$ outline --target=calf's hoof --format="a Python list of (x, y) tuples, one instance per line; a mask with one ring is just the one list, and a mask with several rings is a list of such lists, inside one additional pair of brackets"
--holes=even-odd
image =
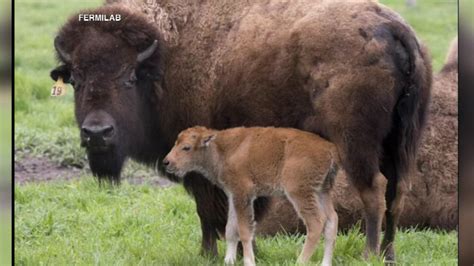
[(227, 265), (234, 265), (236, 260), (236, 258), (235, 257), (227, 256), (226, 256), (224, 260), (224, 264)]
[(299, 257), (296, 262), (297, 265), (305, 265), (310, 261), (307, 259), (305, 259), (301, 257)]
[(244, 261), (244, 266), (254, 266), (256, 265), (254, 260), (253, 260), (249, 258), (244, 258), (243, 263)]
[(325, 262), (323, 261), (321, 265), (324, 266), (330, 266), (333, 264), (330, 262)]

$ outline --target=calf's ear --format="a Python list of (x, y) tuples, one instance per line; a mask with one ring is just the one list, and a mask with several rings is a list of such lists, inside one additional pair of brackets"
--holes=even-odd
[(201, 141), (201, 146), (204, 147), (208, 147), (211, 142), (216, 138), (216, 134), (206, 134), (208, 135), (204, 135)]
[(65, 83), (70, 83), (71, 81), (71, 73), (69, 69), (66, 65), (62, 65), (54, 69), (50, 72), (50, 76), (53, 80), (57, 81), (58, 77), (61, 77)]

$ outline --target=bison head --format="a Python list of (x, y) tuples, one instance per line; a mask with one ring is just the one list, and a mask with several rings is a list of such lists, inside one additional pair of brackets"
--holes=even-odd
[(186, 129), (179, 134), (174, 146), (164, 159), (163, 164), (167, 173), (175, 175), (179, 178), (183, 178), (187, 174), (194, 171), (203, 174), (209, 179), (215, 178), (210, 174), (209, 169), (213, 168), (212, 166), (214, 157), (212, 155), (214, 151), (209, 147), (216, 137), (217, 131), (198, 126)]
[(156, 136), (151, 137), (157, 124), (156, 105), (159, 95), (158, 89), (162, 77), (161, 64), (162, 60), (160, 34), (146, 20), (139, 16), (135, 16), (128, 11), (118, 8), (104, 7), (88, 13), (105, 14), (121, 14), (122, 20), (118, 22), (89, 22), (79, 21), (77, 15), (72, 17), (63, 27), (54, 41), (54, 46), (61, 65), (50, 73), (54, 81), (60, 77), (74, 87), (75, 114), (77, 123), (80, 129), (81, 145), (86, 148), (91, 170), (101, 180), (105, 179), (109, 181), (118, 182), (123, 164), (127, 157), (132, 157), (142, 161), (147, 161), (157, 157), (151, 154), (158, 144), (151, 142)]

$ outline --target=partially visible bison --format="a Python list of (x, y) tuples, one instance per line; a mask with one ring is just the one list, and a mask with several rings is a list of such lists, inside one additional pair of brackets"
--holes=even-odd
[[(434, 76), (432, 99), (430, 107), (426, 131), (422, 140), (417, 161), (417, 178), (412, 179), (411, 189), (407, 193), (404, 208), (399, 222), (401, 226), (406, 227), (414, 226), (450, 230), (456, 229), (458, 222), (457, 180), (458, 174), (458, 111), (457, 107), (458, 99), (457, 95), (458, 87), (458, 51), (457, 37), (451, 44), (442, 70)], [(290, 203), (283, 198), (275, 197), (271, 200), (268, 214), (264, 217), (257, 227), (258, 233), (264, 235), (273, 235), (280, 232), (295, 233), (304, 231), (304, 225), (294, 212)], [(339, 229), (348, 229), (363, 217), (363, 205), (354, 188), (348, 183), (344, 173), (340, 172), (336, 179), (334, 199), (339, 218)]]
[[(61, 65), (50, 74), (54, 80), (60, 76), (75, 87), (75, 116), (80, 129), (82, 145), (86, 148), (92, 172), (102, 180), (118, 182), (124, 161), (129, 157), (144, 163), (162, 165), (162, 158), (169, 152), (178, 133), (185, 128), (198, 125), (219, 129), (241, 126), (263, 126), (292, 127), (316, 133), (335, 143), (341, 156), (342, 166), (363, 201), (367, 240), (366, 252), (378, 254), (380, 249), (380, 233), (384, 213), (387, 222), (382, 248), (388, 260), (394, 258), (393, 243), (398, 218), (424, 124), (430, 96), (431, 76), (430, 58), (412, 30), (401, 17), (389, 9), (372, 1), (282, 1), (211, 0), (207, 1), (147, 0), (135, 5), (114, 4), (80, 12), (107, 16), (121, 14), (121, 20), (114, 22), (92, 22), (79, 20), (77, 15), (72, 16), (60, 30), (54, 42)], [(227, 199), (223, 191), (196, 173), (191, 173), (182, 183), (195, 199), (203, 235), (202, 251), (216, 255), (217, 251), (216, 241), (218, 234), (224, 232), (227, 216)], [(257, 221), (262, 215), (268, 198), (255, 199)]]

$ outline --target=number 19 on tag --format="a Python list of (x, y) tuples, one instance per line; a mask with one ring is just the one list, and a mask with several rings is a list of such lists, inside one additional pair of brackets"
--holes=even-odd
[(60, 86), (53, 86), (51, 90), (51, 96), (61, 96), (63, 92), (63, 88)]
[(66, 94), (66, 86), (63, 81), (62, 77), (58, 77), (57, 81), (56, 82), (53, 86), (51, 90), (51, 96), (62, 96)]

